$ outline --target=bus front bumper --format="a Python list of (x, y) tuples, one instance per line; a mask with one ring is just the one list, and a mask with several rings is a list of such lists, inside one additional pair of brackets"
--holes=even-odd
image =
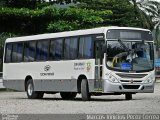
[(103, 92), (106, 93), (118, 93), (116, 92), (120, 93), (124, 93), (128, 92), (133, 93), (153, 93), (154, 91), (154, 83), (155, 82), (146, 84), (142, 83), (137, 83), (139, 84), (135, 83), (113, 83), (107, 80), (104, 80), (103, 83)]

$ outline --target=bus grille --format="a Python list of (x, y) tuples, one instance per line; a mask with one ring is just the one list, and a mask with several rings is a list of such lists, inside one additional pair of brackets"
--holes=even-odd
[(134, 81), (128, 80), (119, 80), (123, 83), (141, 83), (143, 81), (141, 80), (132, 80)]
[(117, 73), (115, 74), (122, 78), (142, 78), (146, 76), (148, 74), (126, 74), (122, 73), (124, 74), (120, 73)]
[(123, 88), (126, 89), (137, 89), (141, 86), (139, 85), (123, 85)]

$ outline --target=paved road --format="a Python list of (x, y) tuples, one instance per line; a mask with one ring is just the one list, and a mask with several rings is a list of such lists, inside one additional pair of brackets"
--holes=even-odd
[(59, 94), (51, 95), (49, 95), (45, 94), (44, 99), (38, 100), (33, 100), (27, 99), (26, 94), (23, 92), (0, 92), (0, 113), (5, 114), (35, 114), (65, 114), (75, 114), (79, 113), (84, 114), (115, 114), (113, 113), (120, 114), (160, 114), (160, 83), (156, 83), (155, 88), (155, 92), (153, 93), (142, 93), (134, 95), (133, 96), (133, 100), (127, 101), (124, 99), (124, 95), (116, 96), (95, 96), (91, 98), (94, 98), (90, 101), (85, 102), (81, 101), (81, 98), (79, 94), (76, 99), (71, 101), (63, 100), (60, 98)]

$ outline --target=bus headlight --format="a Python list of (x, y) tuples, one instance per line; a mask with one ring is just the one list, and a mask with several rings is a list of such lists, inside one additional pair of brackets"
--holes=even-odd
[(114, 83), (118, 83), (119, 82), (117, 78), (110, 74), (108, 78), (109, 81)]
[(143, 83), (152, 83), (154, 81), (154, 77), (152, 76), (148, 77)]

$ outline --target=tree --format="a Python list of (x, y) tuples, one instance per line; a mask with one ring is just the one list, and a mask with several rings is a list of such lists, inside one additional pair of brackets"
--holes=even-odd
[(157, 44), (157, 47), (160, 47), (160, 39), (159, 41), (160, 37), (159, 39), (160, 31), (160, 2), (155, 1), (151, 0), (128, 0), (134, 5), (134, 10), (136, 15), (137, 13), (137, 19), (141, 19), (139, 20), (143, 22), (141, 22), (143, 27), (152, 30), (154, 29), (153, 36), (155, 36), (155, 40)]
[(26, 8), (36, 8), (36, 6), (37, 0), (6, 0), (6, 6), (10, 7), (19, 8), (25, 7)]
[[(28, 8), (35, 9), (40, 6), (44, 6), (56, 4), (64, 4), (75, 3), (79, 0), (46, 0), (48, 1), (44, 0), (2, 0), (4, 3), (5, 1), (5, 5), (9, 7), (18, 8), (23, 8), (21, 7), (25, 8), (23, 7)], [(0, 4), (1, 2), (0, 0)]]
[(155, 30), (155, 39), (158, 47), (160, 47), (160, 42), (159, 38), (160, 34), (160, 5), (156, 5), (158, 6), (154, 6), (156, 7), (155, 12), (154, 16), (153, 14), (152, 17), (153, 15), (152, 20), (155, 24), (154, 28)]
[(98, 11), (84, 9), (78, 8), (59, 8), (51, 6), (50, 6), (40, 9), (32, 10), (25, 8), (20, 8), (22, 9), (16, 8), (0, 8), (0, 32), (5, 32), (20, 33), (23, 35), (37, 34), (49, 32), (58, 32), (63, 31), (80, 29), (89, 28), (100, 26), (104, 21), (103, 16), (109, 16), (113, 15), (111, 10)]
[[(74, 7), (75, 8), (60, 9), (60, 15), (58, 20), (53, 19), (49, 24), (47, 28), (48, 31), (51, 32), (55, 32), (66, 31), (82, 29), (91, 28), (95, 27), (102, 26), (102, 25), (104, 21), (104, 16), (108, 16), (112, 15), (112, 11), (110, 10), (105, 10), (101, 11), (97, 10), (93, 10), (85, 9)], [(55, 10), (52, 8), (48, 8), (48, 10)], [(108, 19), (109, 21), (109, 18)]]
[(140, 27), (139, 21), (136, 19), (135, 18), (134, 8), (128, 0), (81, 0), (82, 3), (78, 5), (78, 7), (83, 8), (95, 10), (99, 10), (101, 11), (106, 10), (110, 10), (114, 13), (112, 15), (108, 16), (103, 16), (104, 21), (102, 25), (105, 26), (111, 26), (109, 25), (116, 26), (127, 26)]
[(156, 16), (157, 16), (157, 8), (156, 8), (159, 4), (160, 6), (160, 3), (152, 0), (129, 0), (133, 5), (134, 6), (134, 10), (136, 17), (135, 19), (139, 19), (141, 23), (141, 25), (144, 29), (145, 28), (152, 30), (154, 29), (154, 22), (152, 20), (153, 17)]

